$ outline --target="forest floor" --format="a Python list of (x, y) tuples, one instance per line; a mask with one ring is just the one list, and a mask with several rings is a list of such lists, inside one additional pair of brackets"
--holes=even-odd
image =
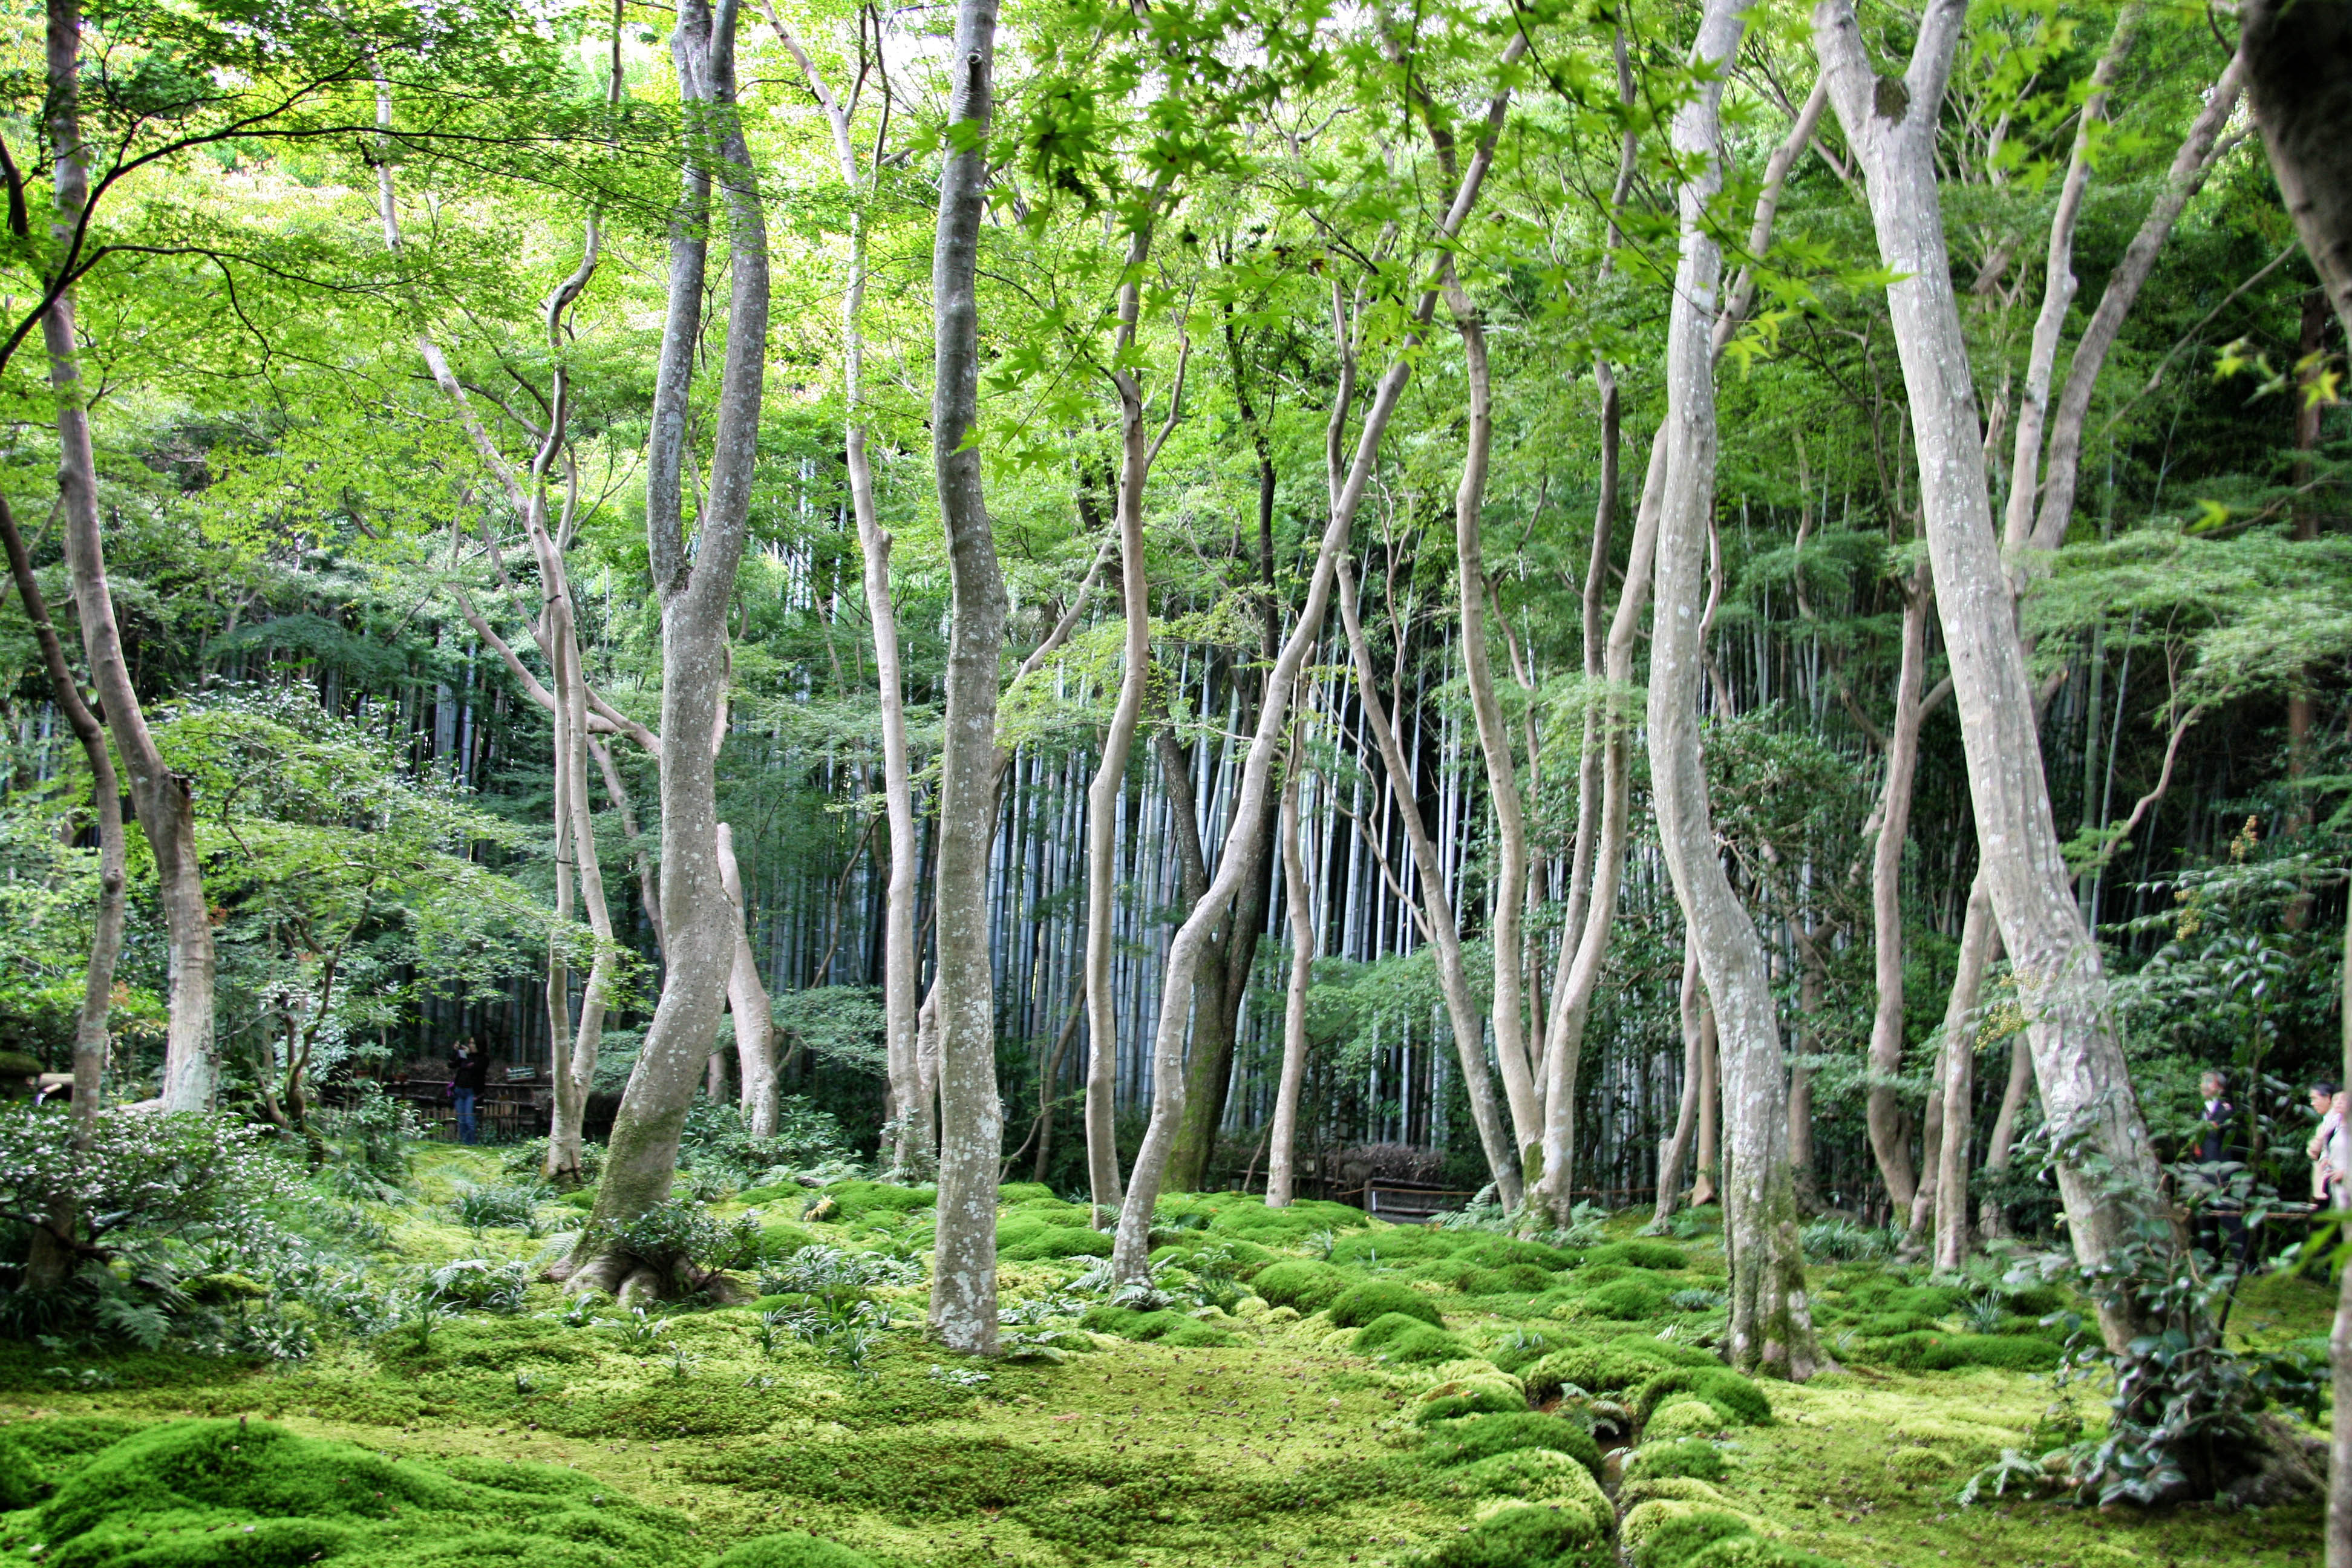
[[(1138, 1568), (1496, 1568), (1628, 1561), (1645, 1568), (1775, 1563), (2039, 1568), (2316, 1563), (2322, 1532), (2316, 1500), (2268, 1508), (2088, 1509), (2014, 1493), (1960, 1507), (1956, 1497), (1978, 1467), (2051, 1433), (2071, 1402), (2049, 1374), (2061, 1354), (2027, 1299), (1937, 1288), (1890, 1264), (1824, 1263), (1812, 1271), (1825, 1341), (1844, 1365), (1806, 1385), (1747, 1384), (1691, 1347), (1721, 1327), (1722, 1253), (1703, 1213), (1675, 1238), (1635, 1240), (1636, 1215), (1619, 1216), (1598, 1244), (1566, 1255), (1487, 1233), (1377, 1226), (1334, 1205), (1268, 1212), (1255, 1198), (1176, 1196), (1164, 1205), (1167, 1305), (1112, 1306), (1087, 1293), (1085, 1213), (1034, 1187), (1006, 1188), (1002, 1295), (1017, 1358), (982, 1366), (939, 1354), (921, 1341), (923, 1194), (851, 1182), (808, 1218), (804, 1189), (762, 1189), (712, 1205), (720, 1220), (757, 1210), (773, 1258), (740, 1277), (775, 1289), (751, 1304), (639, 1315), (607, 1303), (583, 1312), (536, 1283), (480, 1311), (394, 1313), (366, 1336), (321, 1332), (307, 1358), (275, 1362), (58, 1345), (0, 1345), (0, 1562), (113, 1568), (274, 1567), (312, 1561), (702, 1568), (725, 1555), (729, 1568), (1132, 1563)], [(435, 1149), (370, 1242), (383, 1269), (422, 1271), (464, 1259), (532, 1265), (547, 1239), (454, 1223), (450, 1201), (468, 1184), (503, 1181), (496, 1151)], [(2332, 1293), (2306, 1281), (2266, 1278), (2242, 1293), (2231, 1329), (2277, 1344), (2326, 1333)], [(2070, 1407), (2095, 1428), (2102, 1396), (2079, 1387)], [(578, 1210), (550, 1204), (539, 1228)]]

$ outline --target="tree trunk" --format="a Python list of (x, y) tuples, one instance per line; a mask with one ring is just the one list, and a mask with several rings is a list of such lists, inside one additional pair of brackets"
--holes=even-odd
[(1700, 1207), (1717, 1200), (1717, 1180), (1722, 1173), (1720, 1129), (1721, 1083), (1718, 1031), (1713, 1009), (1702, 984), (1698, 998), (1699, 1076), (1696, 1098), (1697, 1123), (1690, 1206)]
[[(2340, 1268), (2339, 1297), (2329, 1341), (2333, 1407), (2327, 1482), (2325, 1558), (2326, 1568), (2352, 1568), (2352, 1266)], [(2343, 1038), (2340, 1082), (2352, 1083), (2352, 918), (2347, 918), (2341, 967), (2343, 992), (2339, 1005)]]
[(935, 372), (932, 418), (936, 484), (950, 554), (951, 621), (940, 801), (935, 900), (940, 1160), (929, 1332), (952, 1352), (992, 1355), (998, 1350), (994, 1218), (1002, 1129), (994, 1071), (995, 1021), (988, 926), (988, 861), (995, 815), (995, 716), (1008, 601), (984, 500), (976, 434), (979, 347), (976, 267), (987, 180), (986, 143), (992, 106), (992, 65), (997, 21), (995, 0), (959, 0), (934, 255)]
[(1944, 1070), (1941, 1080), (1943, 1141), (1938, 1172), (1933, 1262), (1938, 1271), (1957, 1270), (1965, 1260), (1971, 1244), (1967, 1200), (1968, 1147), (1972, 1123), (1973, 1073), (1979, 996), (1996, 938), (1989, 891), (1979, 878), (1970, 895), (1964, 919), (1954, 982), (1944, 1022)]
[(1797, 1054), (1790, 1066), (1788, 1117), (1790, 1165), (1801, 1214), (1816, 1215), (1822, 1207), (1815, 1169), (1815, 1147), (1812, 1130), (1813, 1106), (1811, 1069), (1801, 1059), (1818, 1053), (1821, 1043), (1821, 1016), (1829, 984), (1818, 927), (1813, 935), (1801, 943)]
[[(167, 931), (169, 985), (167, 1037), (161, 1097), (165, 1111), (208, 1112), (214, 1108), (220, 1066), (214, 1016), (215, 951), (195, 838), (193, 806), (185, 781), (171, 773), (153, 740), (133, 683), (109, 588), (97, 500), (95, 466), (76, 340), (74, 292), (61, 289), (41, 323), (56, 399), (65, 549), (86, 658), (101, 709), (126, 772), (137, 818), (153, 856)], [(56, 233), (70, 235), (88, 200), (88, 150), (82, 140), (78, 106), (81, 10), (79, 0), (50, 0), (46, 24), (47, 130), (55, 153)]]
[(1466, 449), (1455, 500), (1455, 537), (1464, 675), (1480, 742), (1495, 821), (1493, 888), (1489, 926), (1493, 972), (1491, 1016), (1496, 1057), (1516, 1136), (1516, 1148), (1524, 1180), (1540, 1175), (1544, 1118), (1526, 1029), (1523, 977), (1526, 965), (1522, 920), (1528, 860), (1525, 811), (1510, 736), (1496, 692), (1485, 621), (1488, 585), (1483, 561), (1481, 511), (1493, 441), (1493, 384), (1486, 336), (1477, 309), (1461, 284), (1449, 252), (1439, 264), (1449, 309), (1463, 343), (1468, 395)]
[(2302, 4), (2293, 0), (2249, 0), (2241, 9), (2241, 52), (2246, 63), (2248, 90), (2273, 173), (2301, 241), (2347, 334), (2352, 334), (2352, 146), (2343, 131), (2352, 121), (2352, 7), (2335, 3)]
[(1924, 716), (1923, 697), (1927, 627), (1932, 596), (1924, 564), (1905, 590), (1895, 713), (1887, 745), (1887, 758), (1874, 856), (1872, 893), (1876, 1005), (1868, 1049), (1865, 1118), (1870, 1145), (1893, 1208), (1898, 1212), (1913, 1206), (1916, 1183), (1909, 1155), (1908, 1131), (1897, 1087), (1905, 1044), (1905, 939), (1901, 903), (1901, 868), (1912, 808)]
[(1701, 1017), (1701, 989), (1696, 948), (1686, 933), (1683, 972), (1679, 993), (1679, 1012), (1684, 1047), (1684, 1072), (1675, 1125), (1671, 1138), (1662, 1142), (1652, 1227), (1663, 1227), (1675, 1207), (1685, 1165), (1689, 1163), (1699, 1118), (1706, 1073)]
[[(1966, 10), (1965, 0), (1931, 0), (1905, 79), (1874, 76), (1849, 0), (1819, 0), (1814, 14), (1816, 42), (1834, 107), (1864, 173), (1882, 261), (1897, 277), (1887, 296), (1909, 396), (1929, 551), (1990, 894), (2020, 983), (2042, 1094), (2060, 1147), (2081, 1151), (2058, 1169), (2074, 1247), (2085, 1266), (2102, 1265), (2126, 1237), (2137, 1217), (2160, 1208), (2159, 1175), (2117, 1039), (2102, 961), (2074, 899), (2049, 801), (2033, 701), (1990, 505), (1981, 434), (1948, 268), (1934, 163), (1936, 124)], [(2137, 1311), (2120, 1298), (2101, 1305), (2102, 1329), (2111, 1347), (2120, 1349), (2136, 1331)], [(2086, 1163), (2108, 1167), (2095, 1178)]]
[(748, 935), (749, 908), (743, 890), (730, 824), (717, 826), (717, 854), (722, 886), (735, 914), (734, 948), (727, 985), (727, 1005), (732, 1018), (739, 1068), (740, 1117), (747, 1131), (754, 1137), (772, 1138), (776, 1131), (781, 1109), (777, 1057), (771, 999)]
[[(662, 616), (661, 893), (668, 937), (663, 990), (615, 1120), (595, 1205), (570, 1264), (572, 1289), (653, 1288), (655, 1269), (610, 1245), (612, 1230), (664, 1202), (670, 1193), (680, 1132), (718, 1026), (742, 926), (721, 874), (716, 802), (716, 759), (729, 676), (727, 616), (748, 531), (763, 380), (769, 289), (764, 217), (735, 103), (735, 5), (723, 0), (715, 16), (704, 0), (683, 0), (671, 44), (684, 99), (707, 115), (687, 153), (681, 202), (671, 233), (667, 309), (657, 366), (647, 467), (646, 520), (649, 563)], [(708, 245), (703, 234), (714, 178), (726, 204), (731, 291), (709, 481), (689, 556), (684, 528), (684, 474), (692, 375), (699, 348)]]
[[(89, 706), (69, 665), (32, 568), (30, 558), (9, 505), (0, 497), (0, 536), (25, 614), (36, 637), (57, 707), (75, 733), (91, 773), (92, 807), (100, 841), (99, 897), (73, 1048), (72, 1146), (79, 1154), (90, 1148), (100, 1108), (103, 1071), (110, 1043), (109, 1018), (125, 921), (127, 859), (119, 783), (103, 724)], [(24, 1287), (37, 1291), (62, 1288), (72, 1275), (79, 1214), (69, 1197), (53, 1203), (43, 1226), (32, 1230)]]
[(1276, 1100), (1270, 1131), (1266, 1205), (1271, 1208), (1286, 1207), (1293, 1199), (1293, 1164), (1298, 1110), (1307, 1048), (1307, 1004), (1318, 942), (1301, 851), (1299, 793), (1302, 749), (1295, 739), (1284, 781), (1279, 833), (1285, 899), (1292, 948), (1285, 1005), (1283, 1047)]
[[(1688, 927), (1721, 1037), (1730, 1164), (1726, 1182), (1726, 1238), (1732, 1263), (1729, 1356), (1736, 1366), (1802, 1381), (1818, 1369), (1788, 1155), (1784, 1067), (1765, 955), (1756, 929), (1730, 885), (1716, 845), (1698, 738), (1697, 706), (1705, 657), (1700, 633), (1717, 451), (1712, 342), (1722, 257), (1704, 218), (1722, 178), (1719, 79), (1705, 83), (1675, 117), (1672, 144), (1696, 165), (1680, 186), (1682, 233), (1667, 349), (1667, 457), (1658, 528), (1655, 616), (1648, 705), (1649, 749), (1662, 850)], [(1707, 0), (1692, 58), (1717, 68), (1734, 58), (1744, 28), (1744, 0)]]

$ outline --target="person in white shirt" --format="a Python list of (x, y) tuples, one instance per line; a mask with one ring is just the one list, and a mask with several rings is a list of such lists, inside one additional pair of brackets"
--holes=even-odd
[(2320, 1118), (2319, 1125), (2306, 1147), (2306, 1157), (2313, 1163), (2311, 1196), (2315, 1204), (2328, 1203), (2332, 1175), (2332, 1143), (2342, 1127), (2343, 1116), (2336, 1108), (2336, 1086), (2331, 1080), (2321, 1080), (2311, 1085), (2310, 1101), (2314, 1113)]

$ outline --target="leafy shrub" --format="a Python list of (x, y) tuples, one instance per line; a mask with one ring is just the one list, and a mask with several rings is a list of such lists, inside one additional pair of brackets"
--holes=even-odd
[(1801, 1232), (1802, 1250), (1807, 1258), (1826, 1261), (1868, 1260), (1893, 1258), (1904, 1238), (1901, 1232), (1890, 1227), (1867, 1226), (1850, 1219), (1829, 1215), (1806, 1225)]
[(841, 1163), (854, 1156), (851, 1141), (836, 1118), (796, 1096), (781, 1099), (776, 1134), (767, 1138), (755, 1137), (745, 1126), (738, 1106), (698, 1099), (688, 1111), (680, 1143), (680, 1163), (713, 1177), (751, 1186), (777, 1170), (799, 1170)]
[(347, 1107), (323, 1109), (311, 1116), (311, 1125), (332, 1152), (330, 1183), (348, 1196), (396, 1201), (412, 1166), (409, 1147), (425, 1136), (425, 1125), (407, 1102), (385, 1095), (378, 1083), (362, 1079), (355, 1087), (355, 1101)]
[(1332, 1303), (1355, 1282), (1348, 1274), (1328, 1265), (1306, 1260), (1277, 1262), (1257, 1273), (1252, 1282), (1256, 1293), (1274, 1304), (1291, 1306), (1302, 1313), (1312, 1313)]
[(1387, 1281), (1370, 1281), (1352, 1286), (1329, 1304), (1331, 1322), (1339, 1328), (1363, 1327), (1386, 1315), (1401, 1314), (1443, 1329), (1444, 1318), (1430, 1298), (1407, 1285)]
[(600, 1239), (661, 1275), (671, 1293), (700, 1287), (714, 1272), (750, 1265), (760, 1258), (761, 1232), (757, 1215), (746, 1214), (722, 1225), (701, 1205), (688, 1199), (674, 1198), (632, 1218), (606, 1226)]
[(71, 1149), (72, 1128), (66, 1110), (52, 1106), (0, 1109), (0, 1213), (43, 1214), (60, 1200), (74, 1204), (85, 1241), (106, 1254), (128, 1240), (174, 1237), (261, 1254), (282, 1240), (271, 1205), (300, 1198), (289, 1163), (271, 1152), (263, 1131), (227, 1117), (114, 1110), (98, 1116), (89, 1149), (78, 1152)]
[(760, 1281), (763, 1295), (793, 1291), (828, 1300), (855, 1296), (874, 1286), (918, 1283), (922, 1278), (921, 1264), (880, 1253), (853, 1251), (824, 1244), (808, 1244), (761, 1268)]
[(435, 1297), (457, 1306), (499, 1313), (510, 1313), (521, 1310), (531, 1275), (528, 1266), (520, 1262), (499, 1264), (484, 1259), (459, 1259), (434, 1269), (428, 1279)]
[(800, 1531), (790, 1531), (742, 1542), (711, 1562), (707, 1568), (874, 1568), (870, 1559), (838, 1543)]
[(1626, 1480), (1676, 1477), (1689, 1477), (1709, 1481), (1721, 1479), (1726, 1468), (1721, 1453), (1711, 1444), (1696, 1438), (1684, 1438), (1657, 1443), (1647, 1443), (1636, 1447), (1626, 1461), (1623, 1473)]
[(1605, 1245), (1589, 1250), (1585, 1255), (1585, 1265), (1618, 1265), (1643, 1269), (1677, 1270), (1689, 1267), (1689, 1256), (1681, 1248), (1660, 1241), (1635, 1239)]
[(488, 1228), (520, 1229), (532, 1237), (541, 1233), (536, 1208), (553, 1194), (542, 1182), (523, 1182), (485, 1185), (461, 1184), (450, 1207), (457, 1223), (477, 1233)]
[(1540, 1448), (1559, 1451), (1577, 1460), (1597, 1478), (1601, 1468), (1601, 1456), (1592, 1437), (1578, 1426), (1559, 1417), (1529, 1412), (1476, 1415), (1433, 1435), (1425, 1443), (1423, 1455), (1431, 1463), (1443, 1467), (1469, 1465), (1518, 1450)]

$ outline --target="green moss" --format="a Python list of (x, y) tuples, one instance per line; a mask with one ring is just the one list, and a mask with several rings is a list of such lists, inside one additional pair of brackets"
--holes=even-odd
[(1624, 1551), (1636, 1568), (1685, 1568), (1699, 1552), (1717, 1542), (1755, 1535), (1753, 1523), (1736, 1512), (1703, 1504), (1669, 1500), (1658, 1500), (1638, 1505), (1626, 1515), (1620, 1531)]
[(1768, 1396), (1755, 1382), (1727, 1367), (1679, 1368), (1658, 1374), (1643, 1384), (1633, 1404), (1636, 1414), (1645, 1419), (1671, 1396), (1690, 1394), (1723, 1414), (1727, 1425), (1760, 1426), (1771, 1422), (1772, 1409)]
[(870, 1558), (836, 1543), (802, 1531), (790, 1531), (743, 1542), (711, 1561), (707, 1568), (874, 1568)]
[(1665, 1307), (1665, 1292), (1646, 1281), (1629, 1278), (1601, 1286), (1585, 1294), (1583, 1303), (1586, 1310), (1599, 1317), (1625, 1321), (1640, 1321), (1662, 1315)]
[(1532, 1504), (1508, 1507), (1443, 1543), (1437, 1550), (1412, 1560), (1420, 1568), (1581, 1568), (1606, 1563), (1610, 1559), (1604, 1542), (1580, 1510)]
[(929, 1187), (906, 1187), (866, 1180), (851, 1180), (830, 1184), (822, 1190), (824, 1200), (804, 1217), (826, 1223), (872, 1222), (875, 1218), (936, 1205), (937, 1189)]
[(1517, 1384), (1502, 1377), (1469, 1377), (1454, 1379), (1433, 1386), (1420, 1396), (1412, 1410), (1414, 1423), (1423, 1425), (1486, 1413), (1507, 1413), (1527, 1409), (1526, 1397)]
[(1556, 1330), (1518, 1330), (1489, 1352), (1489, 1359), (1504, 1371), (1517, 1373), (1527, 1369), (1555, 1351), (1582, 1342), (1578, 1336)]
[(1645, 1269), (1679, 1270), (1688, 1268), (1691, 1259), (1684, 1249), (1663, 1242), (1636, 1239), (1609, 1244), (1589, 1250), (1584, 1256), (1585, 1266), (1617, 1265)]
[(1303, 1314), (1320, 1310), (1335, 1300), (1355, 1282), (1350, 1275), (1328, 1265), (1306, 1260), (1276, 1262), (1257, 1274), (1251, 1282), (1255, 1292), (1276, 1305), (1291, 1306)]
[(1683, 1568), (1844, 1568), (1840, 1563), (1785, 1543), (1751, 1534), (1726, 1536), (1717, 1539), (1685, 1560)]
[(1460, 1274), (1452, 1281), (1455, 1289), (1466, 1294), (1480, 1295), (1534, 1294), (1546, 1290), (1552, 1278), (1540, 1268), (1526, 1264), (1514, 1264), (1499, 1268), (1474, 1268)]
[(998, 1204), (1007, 1206), (1031, 1203), (1060, 1201), (1049, 1187), (1041, 1182), (1003, 1184), (998, 1190)]
[[(1468, 1350), (1455, 1335), (1412, 1321), (1412, 1325), (1374, 1348), (1380, 1359), (1395, 1363), (1412, 1365), (1435, 1365), (1465, 1357)], [(1359, 1353), (1373, 1353), (1358, 1342)], [(1400, 1321), (1410, 1321), (1398, 1313), (1391, 1316)], [(1375, 1325), (1389, 1319), (1377, 1320)]]
[(266, 1423), (176, 1420), (113, 1443), (62, 1484), (39, 1510), (40, 1528), (51, 1549), (45, 1563), (83, 1568), (269, 1568), (313, 1561), (348, 1561), (379, 1568), (465, 1560), (470, 1563), (525, 1562), (548, 1568), (600, 1568), (618, 1561), (652, 1567), (681, 1562), (686, 1534), (682, 1520), (604, 1494), (593, 1479), (551, 1468), (456, 1459), (435, 1465), (393, 1459), (345, 1444), (304, 1438)]
[(1422, 1451), (1428, 1461), (1438, 1466), (1468, 1465), (1503, 1454), (1528, 1448), (1545, 1448), (1565, 1453), (1598, 1476), (1601, 1458), (1593, 1438), (1578, 1426), (1554, 1416), (1528, 1412), (1475, 1416), (1432, 1434)]
[(1634, 1449), (1626, 1461), (1622, 1474), (1628, 1480), (1668, 1477), (1690, 1477), (1711, 1481), (1721, 1478), (1727, 1468), (1721, 1453), (1711, 1444), (1696, 1438), (1683, 1438), (1659, 1443), (1645, 1444)]
[(1576, 1259), (1565, 1250), (1529, 1241), (1500, 1237), (1487, 1237), (1475, 1241), (1456, 1254), (1482, 1268), (1504, 1268), (1520, 1265), (1551, 1272), (1570, 1267)]
[(47, 1493), (47, 1484), (34, 1461), (15, 1443), (0, 1436), (0, 1513), (28, 1508)]
[(998, 1257), (1008, 1261), (1031, 1261), (1084, 1257), (1108, 1258), (1113, 1250), (1113, 1237), (1087, 1227), (1082, 1222), (1072, 1226), (1048, 1216), (1032, 1220), (1025, 1215), (1009, 1216), (997, 1226)]
[(1081, 1326), (1091, 1331), (1140, 1342), (1162, 1342), (1175, 1346), (1210, 1348), (1235, 1343), (1235, 1336), (1167, 1309), (1147, 1312), (1121, 1307), (1099, 1306), (1088, 1310), (1080, 1320)]
[(1435, 1259), (1453, 1256), (1473, 1244), (1470, 1236), (1429, 1226), (1381, 1226), (1365, 1232), (1339, 1238), (1332, 1248), (1331, 1262), (1348, 1266), (1377, 1260), (1386, 1262)]
[(1913, 1371), (1945, 1371), (1970, 1367), (1992, 1367), (2013, 1372), (2038, 1372), (2054, 1369), (2063, 1359), (2064, 1349), (2051, 1340), (2035, 1337), (1961, 1334), (1922, 1331), (1860, 1344), (1851, 1353), (1851, 1359)]
[(1360, 1229), (1373, 1223), (1362, 1211), (1345, 1205), (1318, 1201), (1300, 1201), (1280, 1209), (1268, 1209), (1260, 1198), (1240, 1194), (1216, 1205), (1207, 1226), (1213, 1233), (1241, 1237), (1271, 1246), (1297, 1246), (1317, 1231)]
[(1431, 1298), (1411, 1287), (1390, 1281), (1373, 1280), (1351, 1286), (1329, 1304), (1332, 1324), (1341, 1328), (1360, 1328), (1385, 1316), (1403, 1314), (1442, 1330), (1444, 1319)]
[(1155, 1264), (1164, 1258), (1189, 1259), (1203, 1252), (1217, 1252), (1232, 1268), (1236, 1278), (1252, 1281), (1259, 1272), (1284, 1260), (1274, 1251), (1251, 1241), (1207, 1233), (1191, 1233), (1153, 1249), (1150, 1256)]

